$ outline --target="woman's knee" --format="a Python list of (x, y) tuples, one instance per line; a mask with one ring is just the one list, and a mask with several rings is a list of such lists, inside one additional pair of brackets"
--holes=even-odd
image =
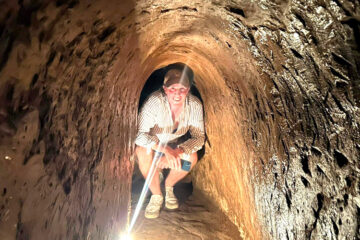
[(141, 146), (136, 145), (135, 150), (136, 155), (140, 155), (140, 156), (144, 155), (145, 152), (146, 154), (146, 148)]
[(139, 163), (141, 163), (145, 161), (148, 161), (152, 159), (152, 154), (150, 153), (148, 153), (147, 148), (140, 146), (136, 146), (135, 151), (137, 158)]

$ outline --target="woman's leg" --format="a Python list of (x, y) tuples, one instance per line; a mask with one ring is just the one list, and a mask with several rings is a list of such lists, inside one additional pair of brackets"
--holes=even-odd
[[(147, 153), (147, 148), (139, 146), (138, 147), (137, 145), (135, 150), (139, 163), (139, 168), (145, 179), (147, 178), (153, 159), (154, 155), (154, 151), (152, 149), (150, 153)], [(160, 186), (159, 173), (156, 169), (151, 183), (149, 187), (153, 195), (162, 195), (161, 189)]]
[(171, 169), (170, 172), (165, 181), (165, 186), (168, 187), (172, 187), (178, 182), (185, 177), (192, 169), (196, 164), (198, 159), (197, 154), (197, 152), (190, 154), (191, 167), (189, 172), (188, 171)]

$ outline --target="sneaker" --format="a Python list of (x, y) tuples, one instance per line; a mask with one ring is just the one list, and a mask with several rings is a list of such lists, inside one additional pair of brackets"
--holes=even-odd
[(168, 209), (177, 209), (179, 206), (178, 201), (176, 197), (173, 192), (173, 187), (166, 187), (165, 205), (165, 207)]
[(150, 199), (149, 203), (146, 208), (145, 211), (145, 217), (151, 219), (156, 218), (159, 216), (161, 207), (163, 203), (163, 196), (161, 195), (152, 195)]

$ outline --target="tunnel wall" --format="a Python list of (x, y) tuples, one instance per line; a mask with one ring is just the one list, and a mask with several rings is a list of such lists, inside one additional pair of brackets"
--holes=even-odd
[[(274, 104), (267, 113), (275, 116), (278, 133), (270, 131), (270, 135), (277, 134), (279, 146), (278, 153), (270, 150), (271, 156), (264, 161), (261, 157), (255, 160), (264, 166), (263, 171), (268, 178), (255, 185), (255, 200), (263, 226), (271, 237), (277, 239), (350, 239), (359, 237), (359, 182), (357, 177), (359, 158), (359, 79), (358, 75), (359, 57), (359, 46), (355, 43), (358, 39), (359, 28), (350, 21), (358, 16), (359, 6), (356, 2), (340, 1), (293, 1), (275, 6), (258, 4), (262, 9), (271, 9), (262, 15), (265, 26), (251, 24), (249, 39), (253, 54), (273, 82), (268, 99)], [(272, 23), (279, 21), (276, 31), (266, 23), (270, 18)], [(263, 121), (262, 115), (252, 118)], [(256, 145), (262, 144), (254, 138)]]
[[(140, 1), (136, 2), (100, 1), (44, 1), (2, 2), (0, 25), (1, 60), (0, 65), (1, 111), (1, 164), (6, 167), (1, 173), (1, 233), (4, 238), (54, 239), (71, 238), (75, 239), (108, 237), (126, 224), (132, 161), (133, 139), (136, 129), (137, 101), (146, 80), (154, 70), (174, 62), (184, 62), (194, 70), (196, 85), (204, 101), (206, 131), (208, 136), (205, 155), (192, 174), (195, 188), (213, 201), (238, 227), (244, 239), (347, 239), (359, 237), (359, 150), (359, 46), (355, 43), (359, 38), (359, 5), (354, 1)], [(39, 216), (33, 212), (46, 213)]]
[[(114, 66), (114, 60), (121, 51), (122, 41), (126, 40), (117, 29), (121, 19), (132, 9), (131, 2), (122, 1), (123, 12), (117, 10), (115, 15), (112, 8), (100, 2), (74, 1), (22, 1), (18, 4), (13, 1), (2, 1), (1, 6), (1, 64), (0, 68), (1, 110), (1, 167), (0, 182), (2, 194), (0, 202), (1, 210), (0, 239), (113, 239), (127, 223), (129, 195), (132, 166), (130, 162), (131, 140), (133, 121), (136, 117), (136, 106), (131, 105), (132, 100), (124, 88), (119, 89), (118, 79), (109, 73)], [(110, 19), (103, 16), (104, 13), (114, 17)], [(128, 104), (124, 104), (122, 98), (129, 100)], [(123, 133), (121, 129), (130, 129)]]

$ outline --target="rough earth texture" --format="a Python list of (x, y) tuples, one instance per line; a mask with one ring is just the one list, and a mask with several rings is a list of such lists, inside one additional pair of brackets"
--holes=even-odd
[(147, 79), (153, 71), (170, 63), (181, 62), (188, 64), (194, 70), (196, 86), (204, 102), (207, 137), (205, 155), (192, 174), (196, 190), (209, 197), (238, 228), (245, 239), (360, 239), (360, 129), (360, 80), (359, 76), (360, 4), (354, 0), (326, 0), (180, 1), (84, 1), (71, 0), (45, 1), (0, 1), (0, 239), (106, 239), (126, 225), (133, 163), (132, 156), (139, 96)]
[[(169, 210), (162, 206), (160, 213), (159, 218), (155, 219), (145, 219), (144, 212), (150, 198), (150, 194), (148, 194), (141, 209), (134, 226), (131, 232), (134, 239), (153, 240), (161, 240), (166, 239), (181, 240), (185, 239), (192, 240), (208, 240), (219, 239), (226, 240), (241, 239), (238, 229), (226, 216), (219, 208), (213, 205), (199, 192), (192, 194), (193, 187), (188, 177), (175, 186), (174, 193), (178, 199), (179, 203), (179, 208), (175, 210)], [(143, 187), (144, 181), (137, 167), (135, 167), (135, 173), (132, 182), (132, 199), (131, 204), (132, 208), (131, 221), (133, 220), (135, 209), (139, 203), (138, 202)], [(163, 194), (165, 191), (164, 182), (162, 182), (161, 187)]]

